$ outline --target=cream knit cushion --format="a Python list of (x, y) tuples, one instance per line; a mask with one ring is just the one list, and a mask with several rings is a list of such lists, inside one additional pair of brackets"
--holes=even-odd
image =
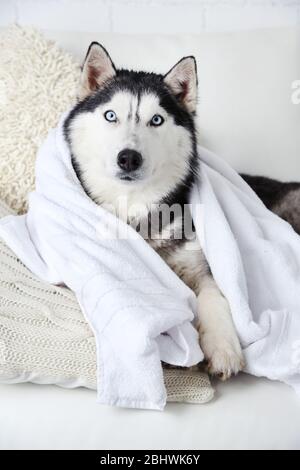
[[(7, 246), (0, 239), (0, 382), (5, 383), (33, 382), (43, 384), (55, 384), (67, 387), (83, 386), (92, 389), (96, 389), (96, 354), (95, 341), (92, 333), (81, 312), (73, 293), (69, 289), (49, 285), (39, 280), (24, 266)], [(176, 401), (194, 403), (204, 403), (213, 398), (213, 390), (206, 374), (196, 371), (190, 371), (174, 369), (165, 369), (164, 373), (168, 396), (168, 401)], [(4, 203), (0, 202), (0, 218), (12, 212)]]
[(30, 28), (24, 28), (13, 26), (0, 33), (0, 198), (21, 214), (26, 208), (26, 200), (28, 192), (33, 189), (34, 181), (34, 165), (37, 149), (47, 134), (50, 128), (55, 126), (61, 114), (74, 102), (80, 70), (79, 65), (72, 59), (70, 55), (62, 51), (52, 42), (44, 38), (42, 34)]

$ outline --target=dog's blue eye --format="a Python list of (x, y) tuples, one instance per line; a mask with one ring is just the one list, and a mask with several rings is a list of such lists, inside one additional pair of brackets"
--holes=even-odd
[(112, 122), (116, 122), (117, 120), (117, 118), (115, 112), (111, 110), (109, 110), (105, 112), (104, 116), (107, 121)]
[(162, 116), (157, 114), (155, 114), (152, 118), (150, 122), (151, 125), (154, 126), (158, 127), (159, 126), (163, 124), (164, 120)]

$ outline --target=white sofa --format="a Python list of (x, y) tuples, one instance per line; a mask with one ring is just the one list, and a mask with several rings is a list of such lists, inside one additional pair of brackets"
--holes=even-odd
[[(106, 46), (116, 64), (135, 68), (142, 67), (163, 72), (168, 70), (181, 56), (194, 54), (198, 61), (200, 95), (199, 106), (200, 136), (202, 143), (226, 158), (236, 169), (286, 179), (300, 179), (300, 105), (291, 104), (292, 82), (300, 78), (300, 31), (296, 29), (271, 30), (223, 34), (206, 33), (195, 36), (119, 36), (85, 33), (45, 32), (81, 60), (91, 40), (98, 40)], [(287, 385), (242, 375), (226, 383), (214, 382), (216, 393), (214, 400), (205, 405), (168, 404), (164, 412), (139, 411), (97, 406), (95, 393), (86, 389), (67, 390), (53, 386), (42, 386), (30, 384), (0, 386), (0, 449), (228, 449), (300, 449), (300, 398)]]

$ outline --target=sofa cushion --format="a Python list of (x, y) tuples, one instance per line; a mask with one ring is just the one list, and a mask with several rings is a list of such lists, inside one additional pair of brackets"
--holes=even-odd
[(180, 403), (168, 403), (164, 412), (126, 409), (118, 409), (106, 406), (98, 406), (95, 402), (95, 393), (86, 389), (67, 390), (47, 385), (42, 387), (34, 384), (0, 385), (0, 449), (122, 449), (151, 449), (186, 450), (213, 449), (236, 450), (241, 449), (300, 450), (300, 399), (291, 388), (283, 384), (241, 374), (228, 382), (215, 382), (216, 398), (206, 405), (199, 406)]

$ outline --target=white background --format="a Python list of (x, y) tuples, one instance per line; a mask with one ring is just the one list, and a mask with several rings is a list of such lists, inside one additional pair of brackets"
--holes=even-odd
[(0, 0), (0, 27), (16, 21), (21, 24), (32, 24), (43, 29), (130, 33), (184, 33), (188, 32), (193, 33), (204, 31), (230, 31), (255, 28), (300, 25), (300, 0)]

